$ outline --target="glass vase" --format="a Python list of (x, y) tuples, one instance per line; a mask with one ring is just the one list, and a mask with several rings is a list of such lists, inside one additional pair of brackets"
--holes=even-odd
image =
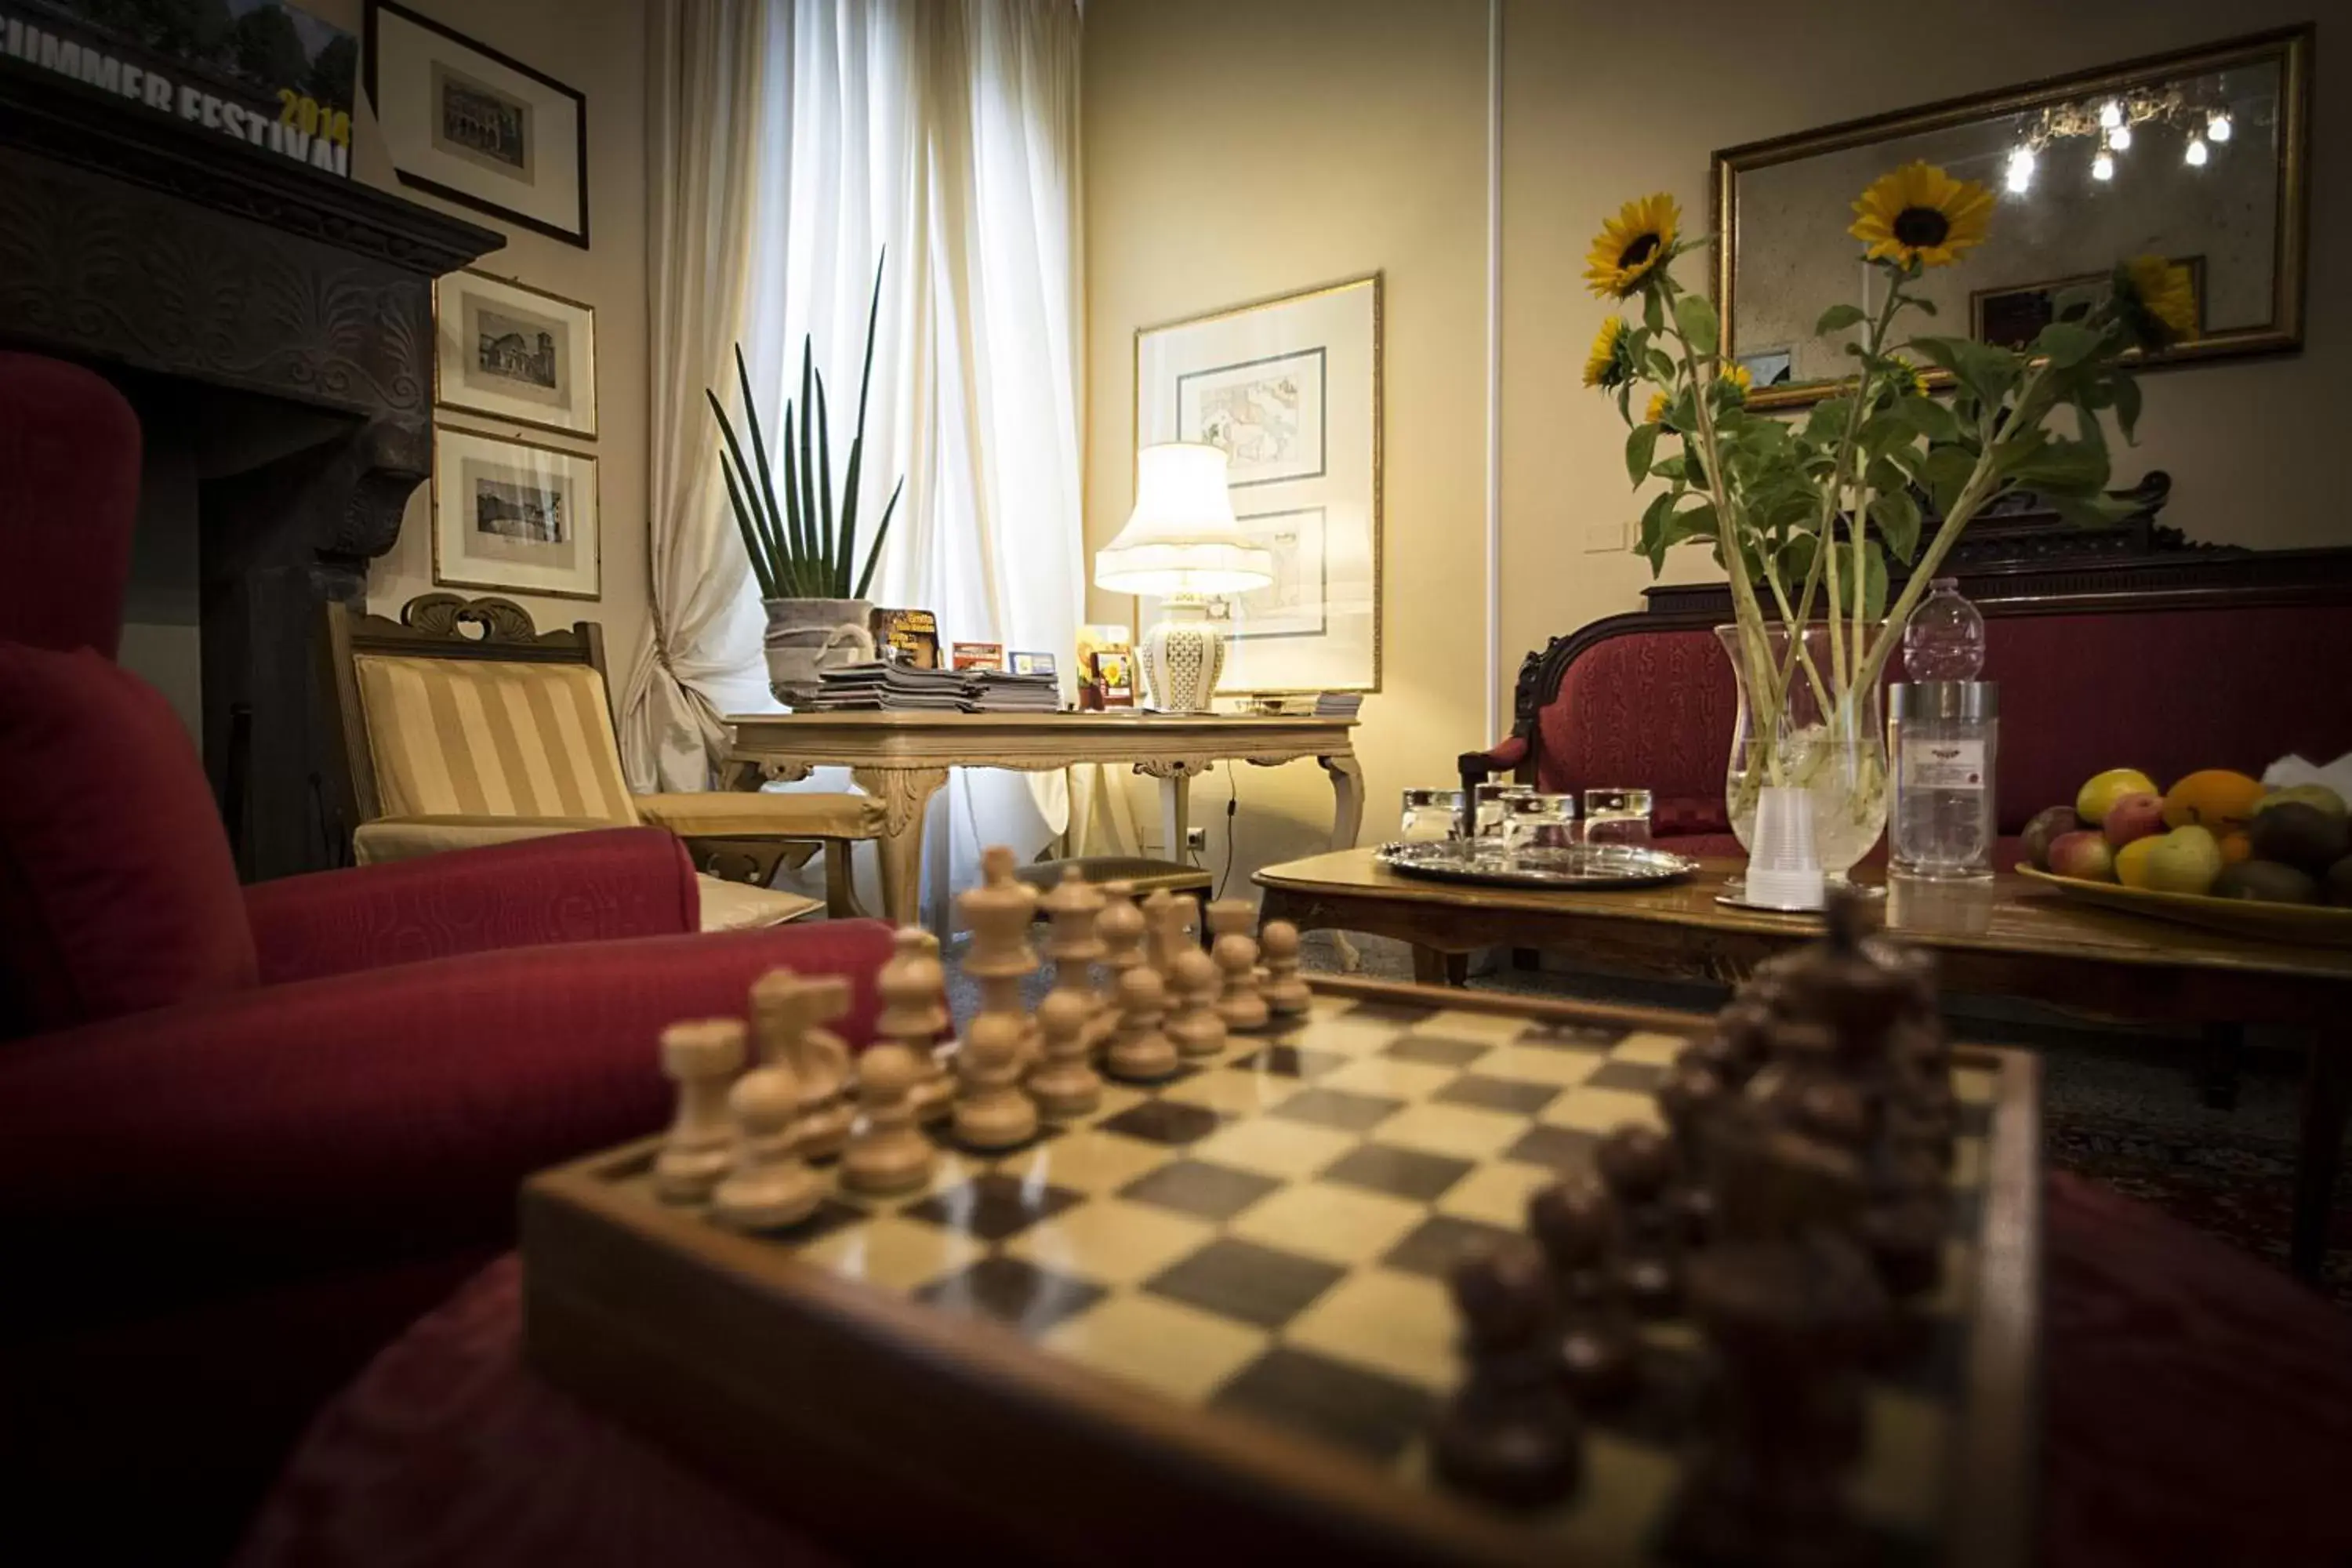
[[(1748, 633), (1733, 624), (1716, 627), (1738, 679), (1738, 710), (1725, 781), (1729, 820), (1743, 850), (1750, 848), (1759, 792), (1767, 784), (1801, 786), (1811, 795), (1814, 841), (1825, 877), (1839, 880), (1873, 848), (1885, 828), (1888, 805), (1885, 742), (1878, 684), (1860, 691), (1841, 689), (1828, 627), (1818, 624), (1804, 628), (1804, 656), (1792, 667), (1789, 661), (1790, 633), (1777, 623)], [(1770, 689), (1784, 667), (1790, 669), (1784, 690), (1772, 700)]]

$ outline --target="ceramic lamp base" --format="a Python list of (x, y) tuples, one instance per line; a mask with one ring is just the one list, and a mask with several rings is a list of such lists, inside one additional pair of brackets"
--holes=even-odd
[(1198, 599), (1177, 597), (1166, 602), (1162, 618), (1147, 630), (1136, 651), (1150, 706), (1160, 712), (1207, 712), (1225, 661), (1226, 645), (1223, 626), (1209, 618), (1205, 603)]

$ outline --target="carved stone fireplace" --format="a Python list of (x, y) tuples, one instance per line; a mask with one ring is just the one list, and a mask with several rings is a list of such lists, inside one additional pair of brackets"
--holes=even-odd
[(434, 279), (504, 244), (497, 234), (366, 186), (327, 176), (127, 107), (80, 83), (0, 58), (0, 343), (83, 362), (113, 378), (139, 412), (149, 458), (142, 525), (194, 530), (199, 585), (204, 753), (246, 878), (258, 879), (339, 864), (350, 829), (335, 816), (318, 636), (323, 602), (363, 597), (368, 563), (394, 545), (408, 497), (431, 472)]

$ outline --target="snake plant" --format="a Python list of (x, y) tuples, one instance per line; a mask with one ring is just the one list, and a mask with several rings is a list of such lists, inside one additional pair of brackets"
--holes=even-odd
[(705, 389), (723, 437), (720, 458), (730, 504), (763, 598), (865, 598), (905, 480), (894, 487), (853, 584), (852, 567), (856, 555), (859, 491), (868, 396), (885, 252), (877, 268), (854, 433), (837, 508), (834, 492), (828, 410), (824, 378), (814, 367), (812, 342), (804, 336), (800, 403), (787, 399), (782, 426), (782, 492), (781, 500), (740, 345), (735, 347), (735, 361), (751, 443), (750, 458), (719, 396)]

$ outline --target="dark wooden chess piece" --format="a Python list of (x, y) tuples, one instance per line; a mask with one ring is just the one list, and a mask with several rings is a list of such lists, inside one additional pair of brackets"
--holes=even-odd
[(1682, 1239), (1686, 1247), (1703, 1244), (1712, 1225), (1713, 1195), (1706, 1176), (1712, 1121), (1729, 1095), (1720, 1074), (1705, 1060), (1685, 1051), (1656, 1091), (1656, 1099), (1675, 1146), (1678, 1173), (1674, 1197), (1681, 1224)]
[(1613, 1271), (1620, 1216), (1607, 1190), (1591, 1177), (1572, 1177), (1547, 1184), (1530, 1196), (1528, 1208), (1528, 1228), (1540, 1247), (1550, 1272), (1557, 1313), (1554, 1333), (1559, 1377), (1581, 1407), (1600, 1408), (1620, 1402), (1633, 1392), (1639, 1381), (1640, 1332)]
[(1468, 1364), (1465, 1381), (1443, 1408), (1430, 1436), (1434, 1473), (1449, 1484), (1495, 1503), (1528, 1509), (1560, 1500), (1572, 1493), (1581, 1478), (1583, 1430), (1559, 1377), (1550, 1331), (1554, 1304), (1543, 1261), (1525, 1244), (1465, 1257), (1453, 1268), (1448, 1283), (1462, 1321), (1461, 1350)]
[(1683, 1223), (1671, 1192), (1676, 1172), (1675, 1150), (1664, 1132), (1641, 1123), (1626, 1123), (1605, 1136), (1595, 1153), (1595, 1169), (1618, 1209), (1620, 1239), (1616, 1272), (1626, 1299), (1642, 1317), (1656, 1318), (1671, 1315), (1681, 1304)]

